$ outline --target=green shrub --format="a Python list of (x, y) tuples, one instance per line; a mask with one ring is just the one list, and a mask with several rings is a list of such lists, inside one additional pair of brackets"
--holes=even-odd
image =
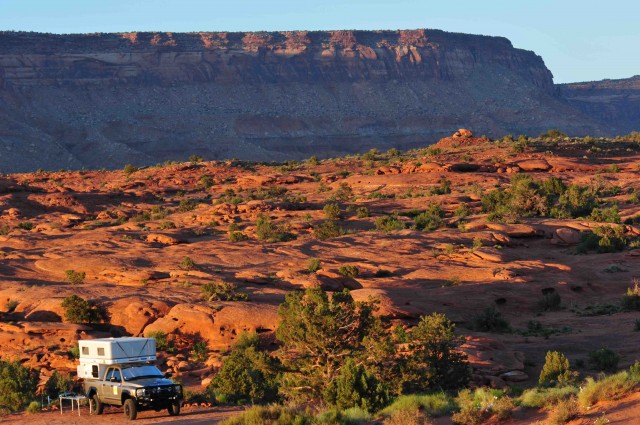
[(194, 270), (196, 267), (194, 260), (187, 256), (185, 256), (181, 261), (179, 264), (179, 268), (186, 271)]
[(7, 312), (8, 313), (12, 313), (16, 309), (19, 304), (18, 300), (10, 299), (5, 303), (5, 308)]
[(45, 385), (45, 393), (52, 398), (56, 399), (60, 393), (70, 391), (73, 385), (73, 379), (68, 373), (64, 375), (55, 370)]
[(25, 230), (29, 231), (33, 229), (35, 226), (33, 223), (29, 222), (20, 222), (18, 225), (19, 228)]
[(278, 396), (278, 386), (277, 379), (278, 362), (267, 354), (258, 349), (257, 338), (245, 335), (239, 338), (239, 342), (234, 348), (229, 356), (224, 359), (222, 367), (214, 377), (209, 386), (209, 390), (224, 395), (231, 402), (249, 401), (253, 403), (274, 402)]
[(509, 322), (504, 318), (502, 314), (494, 305), (491, 305), (484, 309), (483, 312), (475, 316), (472, 321), (473, 330), (485, 332), (499, 332), (497, 333), (508, 332), (511, 330)]
[(470, 215), (471, 211), (470, 208), (467, 203), (463, 202), (462, 202), (454, 212), (454, 215), (461, 218), (465, 218)]
[(200, 178), (200, 182), (203, 186), (203, 187), (207, 189), (212, 187), (214, 185), (214, 181), (212, 177), (208, 175), (202, 175)]
[(578, 395), (578, 402), (583, 408), (588, 408), (600, 401), (607, 400), (614, 400), (636, 391), (640, 382), (640, 373), (632, 367), (629, 371), (624, 371), (608, 376), (596, 380), (591, 377), (587, 377)]
[(295, 235), (290, 233), (282, 226), (277, 226), (273, 224), (268, 216), (262, 214), (258, 216), (256, 223), (256, 235), (258, 240), (270, 242), (283, 242), (295, 239)]
[(35, 414), (40, 412), (42, 408), (41, 403), (36, 401), (32, 401), (28, 406), (26, 410), (28, 414)]
[(131, 164), (126, 164), (123, 169), (124, 173), (128, 176), (134, 173), (134, 172), (138, 171), (138, 168), (135, 166)]
[(154, 338), (156, 343), (156, 348), (161, 351), (173, 351), (174, 347), (173, 348), (173, 343), (169, 341), (166, 333), (162, 331), (151, 331), (146, 336), (150, 338)]
[(346, 233), (335, 221), (331, 220), (327, 220), (322, 223), (313, 229), (314, 235), (319, 239), (323, 240), (340, 236)]
[(407, 410), (409, 409), (399, 409), (394, 411), (390, 416), (383, 421), (383, 425), (432, 425), (428, 418), (424, 413), (417, 409)]
[(619, 224), (621, 221), (618, 205), (611, 206), (613, 207), (603, 209), (599, 208), (594, 208), (591, 213), (589, 217), (592, 221), (614, 223)]
[(339, 205), (335, 203), (328, 203), (323, 207), (323, 211), (327, 220), (336, 220), (341, 218), (342, 211), (341, 210)]
[(409, 346), (411, 354), (406, 357), (405, 388), (410, 391), (426, 391), (435, 389), (454, 390), (466, 386), (471, 376), (471, 371), (466, 355), (456, 350), (464, 341), (454, 335), (455, 325), (442, 314), (434, 313), (430, 315), (422, 317), (418, 325), (413, 328), (409, 334), (410, 341)]
[(69, 354), (70, 354), (72, 358), (78, 359), (80, 356), (80, 352), (79, 347), (80, 346), (76, 345), (69, 350)]
[(14, 361), (10, 361), (0, 360), (0, 410), (6, 410), (11, 412), (15, 412), (22, 409), (33, 399), (39, 380), (39, 373), (37, 370), (22, 366), (18, 360)]
[(562, 400), (578, 394), (579, 390), (576, 386), (566, 385), (568, 386), (545, 388), (534, 388), (525, 390), (519, 398), (521, 406), (531, 408), (548, 408)]
[(359, 270), (357, 266), (351, 265), (343, 265), (339, 267), (338, 272), (345, 277), (354, 278), (358, 277), (359, 273)]
[(101, 320), (101, 312), (99, 306), (74, 294), (65, 298), (64, 299), (61, 305), (65, 311), (64, 314), (66, 320), (72, 323), (84, 324), (91, 323), (99, 323)]
[(315, 273), (317, 271), (321, 269), (321, 261), (317, 258), (309, 258), (307, 262), (307, 267), (306, 265), (307, 270), (311, 273)]
[(428, 209), (414, 218), (414, 227), (419, 230), (433, 231), (440, 227), (445, 223), (442, 219), (444, 216), (444, 212), (439, 205), (433, 203), (429, 205)]
[(381, 278), (393, 276), (393, 274), (391, 271), (383, 269), (379, 269), (374, 273), (374, 277), (377, 278)]
[(399, 220), (397, 214), (387, 215), (388, 216), (378, 217), (375, 221), (375, 226), (378, 231), (388, 232), (405, 229), (405, 225)]
[(188, 157), (189, 162), (194, 163), (192, 164), (203, 162), (203, 157), (195, 154), (193, 154)]
[(356, 210), (356, 216), (359, 218), (365, 218), (370, 216), (370, 212), (368, 208), (366, 207), (358, 207)]
[(539, 385), (548, 387), (553, 386), (566, 385), (575, 382), (577, 378), (577, 374), (570, 370), (569, 362), (565, 355), (556, 351), (550, 351), (546, 353), (545, 363), (539, 377)]
[(249, 297), (247, 293), (236, 290), (235, 286), (227, 282), (222, 281), (218, 283), (208, 283), (202, 286), (202, 299), (209, 302), (216, 301), (243, 301), (248, 300)]
[(197, 341), (193, 343), (191, 350), (191, 354), (194, 360), (200, 362), (204, 362), (208, 359), (209, 353), (208, 347), (206, 341)]
[[(219, 425), (306, 425), (311, 423), (311, 417), (290, 407), (278, 405), (271, 405), (269, 406), (253, 406), (245, 410), (241, 413), (223, 421)], [(339, 424), (339, 422), (326, 423), (332, 425)], [(323, 425), (323, 422), (318, 423)]]
[(614, 352), (606, 348), (602, 348), (597, 350), (596, 350), (589, 353), (589, 359), (593, 366), (598, 370), (612, 372), (616, 371), (617, 369), (620, 358), (620, 356)]
[(329, 383), (322, 396), (326, 402), (342, 410), (354, 407), (358, 407), (367, 412), (374, 412), (384, 407), (389, 403), (390, 397), (388, 388), (361, 365), (356, 365), (353, 359), (349, 358), (342, 367), (337, 377)]
[(353, 191), (350, 185), (345, 182), (341, 182), (338, 188), (334, 194), (333, 193), (332, 199), (339, 201), (347, 201), (352, 200), (354, 196)]
[(244, 233), (237, 231), (232, 231), (229, 235), (229, 240), (232, 242), (237, 242), (244, 241), (250, 239)]
[(391, 416), (398, 411), (414, 411), (418, 410), (432, 417), (438, 417), (450, 414), (456, 410), (456, 405), (451, 395), (445, 392), (437, 392), (430, 394), (418, 394), (402, 395), (395, 399), (392, 404), (388, 406), (378, 413), (384, 416)]
[(86, 276), (86, 272), (78, 272), (74, 270), (67, 270), (66, 269), (65, 274), (67, 281), (71, 284), (83, 284)]
[(631, 310), (640, 311), (640, 280), (635, 278), (633, 287), (627, 288), (627, 293), (623, 296), (622, 303), (623, 308), (627, 310)]
[(572, 397), (564, 400), (561, 400), (553, 407), (548, 416), (546, 424), (551, 425), (562, 425), (577, 417), (579, 413), (578, 405), (575, 398)]
[(500, 391), (483, 388), (479, 388), (472, 392), (466, 389), (460, 392), (456, 400), (459, 407), (459, 411), (452, 415), (451, 419), (455, 424), (466, 425), (479, 425), (484, 423), (493, 416), (500, 421), (507, 419), (509, 417), (514, 406), (510, 398)]
[(543, 294), (542, 298), (538, 302), (538, 309), (542, 311), (558, 311), (561, 307), (561, 296), (557, 291), (553, 290), (554, 291), (548, 292)]
[(451, 192), (451, 181), (450, 181), (444, 177), (439, 180), (440, 185), (437, 187), (431, 189), (430, 191), (431, 195), (439, 195), (450, 194)]

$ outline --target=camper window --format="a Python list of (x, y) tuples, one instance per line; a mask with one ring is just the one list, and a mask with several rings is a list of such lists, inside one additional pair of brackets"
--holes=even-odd
[(103, 347), (99, 347), (97, 350), (98, 356), (103, 356), (105, 355), (105, 351)]
[(82, 347), (82, 354), (84, 355), (88, 355), (89, 353), (89, 347)]

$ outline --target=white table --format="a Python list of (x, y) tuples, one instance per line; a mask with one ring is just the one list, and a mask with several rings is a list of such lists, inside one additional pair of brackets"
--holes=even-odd
[[(82, 400), (86, 400), (86, 397), (81, 395), (61, 395), (59, 396), (60, 406), (60, 412), (62, 415), (63, 411), (63, 400), (70, 400), (71, 402), (71, 407), (72, 413), (74, 410), (74, 402), (76, 403), (78, 412), (78, 416), (80, 416), (80, 401)], [(91, 403), (89, 403), (90, 413), (91, 415)]]

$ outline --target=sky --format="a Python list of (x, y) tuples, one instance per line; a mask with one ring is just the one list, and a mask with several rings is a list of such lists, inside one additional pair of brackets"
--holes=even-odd
[(187, 32), (194, 31), (256, 31), (370, 29), (441, 29), (447, 31), (508, 37), (515, 47), (533, 51), (542, 57), (553, 74), (555, 83), (622, 78), (640, 74), (640, 25), (640, 0), (440, 0), (224, 0), (0, 0), (0, 30), (13, 30), (64, 33), (151, 31)]

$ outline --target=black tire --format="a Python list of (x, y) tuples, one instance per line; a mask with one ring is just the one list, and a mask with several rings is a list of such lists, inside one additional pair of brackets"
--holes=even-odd
[(137, 408), (136, 404), (134, 400), (129, 398), (125, 400), (124, 405), (124, 412), (126, 417), (130, 420), (135, 420), (137, 416)]
[(176, 401), (169, 405), (167, 409), (170, 416), (178, 416), (180, 413), (180, 402), (178, 401)]
[(92, 412), (97, 415), (102, 415), (104, 410), (104, 405), (97, 394), (95, 394), (90, 398), (91, 408)]

